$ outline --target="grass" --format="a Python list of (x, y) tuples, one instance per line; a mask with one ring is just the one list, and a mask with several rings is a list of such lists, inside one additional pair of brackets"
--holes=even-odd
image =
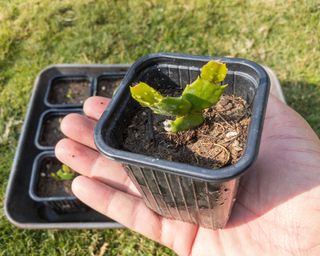
[[(0, 1), (0, 169), (1, 209), (3, 205), (4, 194), (20, 131), (35, 77), (45, 66), (56, 63), (131, 63), (145, 54), (162, 51), (179, 52), (202, 55), (234, 56), (246, 58), (269, 66), (277, 72), (289, 104), (306, 118), (315, 131), (320, 134), (320, 47), (320, 5), (315, 1), (215, 1), (209, 4), (205, 1), (148, 1), (129, 1), (81, 0), (77, 1), (21, 0)], [(2, 209), (0, 215), (0, 255), (174, 255), (171, 251), (135, 233), (126, 230), (88, 231), (40, 231), (20, 230), (11, 225), (5, 218)]]

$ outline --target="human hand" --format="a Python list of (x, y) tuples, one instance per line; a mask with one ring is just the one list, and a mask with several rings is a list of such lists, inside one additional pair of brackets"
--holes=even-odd
[(96, 122), (99, 118), (108, 104), (109, 100), (101, 97), (93, 97), (87, 100), (84, 105), (85, 117), (78, 114), (71, 114), (64, 118), (61, 125), (62, 130), (68, 138), (60, 141), (56, 147), (56, 155), (58, 159), (82, 175), (75, 178), (72, 184), (72, 190), (79, 199), (94, 209), (106, 215), (127, 227), (171, 248), (180, 255), (272, 255), (301, 255), (320, 255), (320, 140), (303, 118), (294, 111), (271, 95), (269, 99), (259, 156), (248, 173), (241, 180), (237, 200), (234, 205), (231, 217), (226, 227), (220, 230), (212, 230), (203, 228), (196, 225), (163, 218), (145, 206), (139, 193), (120, 164), (106, 158), (96, 151), (93, 139), (93, 132)]

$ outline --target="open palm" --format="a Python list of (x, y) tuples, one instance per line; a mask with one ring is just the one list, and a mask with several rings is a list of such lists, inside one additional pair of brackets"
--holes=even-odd
[(74, 193), (78, 198), (91, 207), (130, 228), (173, 249), (180, 255), (287, 255), (320, 255), (320, 142), (317, 136), (301, 116), (274, 97), (270, 96), (258, 159), (247, 174), (241, 179), (237, 200), (234, 206), (231, 217), (226, 227), (220, 230), (213, 230), (202, 228), (196, 225), (163, 218), (145, 206), (137, 190), (128, 177), (121, 165), (104, 157), (97, 152), (93, 139), (93, 128), (110, 100), (100, 97), (92, 97), (85, 102), (84, 111), (87, 116), (82, 116), (78, 114), (70, 114), (62, 121), (61, 130), (70, 138), (61, 140), (56, 147), (56, 154), (59, 159), (81, 174), (73, 181), (72, 188)]

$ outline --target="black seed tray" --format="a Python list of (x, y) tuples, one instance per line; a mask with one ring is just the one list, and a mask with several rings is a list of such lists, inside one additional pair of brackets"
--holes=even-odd
[[(62, 64), (50, 66), (43, 70), (36, 79), (19, 141), (11, 171), (5, 198), (5, 213), (10, 222), (21, 228), (36, 229), (46, 229), (50, 228), (61, 229), (108, 228), (118, 228), (123, 226), (118, 223), (85, 206), (73, 196), (61, 197), (40, 197), (35, 192), (36, 180), (40, 177), (37, 173), (39, 162), (44, 156), (54, 157), (54, 146), (60, 135), (51, 139), (50, 143), (44, 142), (42, 138), (44, 124), (48, 118), (59, 116), (63, 116), (69, 113), (81, 113), (83, 100), (88, 97), (94, 95), (110, 95), (105, 93), (106, 84), (103, 85), (103, 93), (99, 87), (100, 81), (104, 80), (118, 83), (124, 76), (129, 67), (127, 64), (107, 65), (90, 65)], [(84, 89), (80, 88), (85, 94), (83, 99), (78, 102), (74, 102), (74, 95), (66, 89), (62, 92), (64, 97), (53, 98), (50, 91), (53, 85), (62, 81), (71, 84), (78, 81), (83, 83)]]

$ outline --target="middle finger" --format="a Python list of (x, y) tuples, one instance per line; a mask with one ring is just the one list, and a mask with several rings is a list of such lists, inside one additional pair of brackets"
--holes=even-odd
[(121, 164), (106, 158), (100, 154), (96, 151), (82, 144), (69, 139), (61, 139), (56, 146), (55, 151), (56, 156), (59, 160), (78, 172), (79, 173), (85, 176), (96, 179), (108, 185), (121, 190), (129, 193), (133, 195), (140, 196), (138, 191), (127, 175), (124, 169)]

